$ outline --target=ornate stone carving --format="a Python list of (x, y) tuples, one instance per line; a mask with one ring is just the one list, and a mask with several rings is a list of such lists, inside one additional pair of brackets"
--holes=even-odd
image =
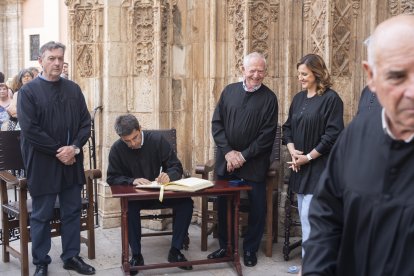
[(358, 12), (360, 8), (360, 0), (353, 0), (352, 3), (353, 12), (353, 16), (356, 18), (358, 16)]
[(414, 14), (414, 0), (389, 0), (388, 4), (389, 6), (390, 13), (393, 15), (402, 14)]
[(250, 9), (250, 16), (252, 27), (251, 33), (252, 39), (251, 50), (259, 52), (263, 54), (267, 59), (268, 53), (268, 48), (269, 29), (271, 18), (271, 13), (269, 4), (267, 0), (257, 0), (252, 3)]
[(389, 4), (390, 13), (393, 15), (397, 15), (398, 13), (398, 4), (399, 6), (398, 0), (389, 0), (388, 4)]
[(154, 24), (153, 1), (152, 0), (148, 1), (136, 1), (133, 10), (132, 20), (133, 34), (133, 40), (135, 45), (134, 52), (134, 60), (135, 64), (134, 69), (134, 74), (141, 76), (153, 76), (154, 70)]
[(97, 46), (99, 42), (100, 29), (103, 23), (102, 14), (103, 7), (99, 0), (77, 0), (69, 1), (69, 0), (65, 2), (69, 9), (69, 24), (74, 47), (73, 51), (77, 54), (74, 56), (75, 62), (75, 75), (85, 78), (94, 77), (99, 70), (100, 64), (99, 54)]
[(279, 3), (277, 2), (273, 2), (271, 3), (270, 4), (270, 8), (271, 18), (272, 22), (276, 22), (278, 19), (280, 10), (279, 12), (280, 7), (279, 9)]
[(351, 29), (352, 23), (352, 19), (354, 15), (353, 5), (355, 1), (345, 0), (336, 0), (334, 4), (332, 17), (333, 21), (332, 42), (332, 74), (336, 76), (346, 76), (350, 75), (349, 67), (350, 53)]
[(229, 0), (228, 5), (228, 10), (229, 22), (233, 25), (234, 35), (234, 53), (235, 65), (234, 69), (237, 74), (241, 73), (240, 69), (243, 63), (244, 47), (244, 39), (245, 41), (244, 28), (245, 22), (244, 18), (245, 8), (243, 0)]
[(102, 0), (65, 0), (65, 5), (71, 8), (73, 8), (78, 5), (81, 6), (87, 6), (98, 5), (96, 4), (103, 5)]
[[(311, 52), (317, 54), (321, 55), (323, 57), (325, 56), (326, 42), (326, 36), (327, 38), (326, 29), (326, 13), (327, 13), (326, 9), (327, 5), (326, 4), (326, 0), (320, 0), (313, 3), (310, 1), (306, 1), (304, 4), (305, 7), (304, 10), (305, 13), (304, 18), (309, 21), (310, 25), (310, 36)], [(309, 35), (308, 33), (304, 35)]]
[(170, 6), (168, 2), (162, 4), (161, 9), (161, 34), (160, 38), (161, 50), (161, 62), (160, 75), (163, 76), (167, 76), (168, 74), (167, 68), (168, 50), (168, 29), (171, 24), (169, 23), (171, 22), (170, 17), (171, 19), (170, 12)]
[(307, 19), (309, 18), (309, 14), (311, 7), (311, 0), (305, 0), (303, 6), (303, 16), (306, 20)]
[(78, 8), (74, 16), (75, 24), (76, 28), (75, 29), (76, 34), (75, 35), (75, 39), (76, 41), (90, 43), (94, 41), (94, 35), (93, 31), (94, 31), (93, 27), (94, 25), (93, 23), (95, 18), (95, 14), (91, 9), (85, 8)]
[(77, 69), (79, 76), (85, 78), (94, 76), (93, 71), (94, 70), (93, 57), (95, 56), (94, 51), (91, 44), (85, 44), (83, 45), (77, 45), (76, 50), (76, 61)]

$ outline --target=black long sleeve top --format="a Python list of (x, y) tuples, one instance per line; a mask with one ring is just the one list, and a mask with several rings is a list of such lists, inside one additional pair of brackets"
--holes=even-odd
[(168, 174), (171, 181), (174, 181), (182, 178), (183, 170), (181, 162), (180, 162), (168, 141), (163, 138), (161, 134), (150, 132), (152, 131), (143, 131), (143, 135), (144, 143), (140, 149), (131, 149), (120, 139), (114, 142), (110, 150), (108, 167), (107, 172), (107, 183), (110, 185), (129, 185), (133, 183), (134, 179), (139, 178), (144, 178), (153, 181), (160, 173), (160, 167), (162, 171)]
[(61, 146), (75, 145), (80, 148), (86, 143), (90, 135), (91, 119), (82, 91), (77, 84), (64, 78), (54, 82), (38, 77), (22, 87), (18, 95), (17, 108), (22, 135), (21, 141), (22, 155), (25, 165), (29, 190), (32, 196), (59, 192), (72, 185), (82, 185), (85, 181), (83, 162), (83, 152), (75, 156), (76, 162), (72, 165), (65, 165), (56, 157), (57, 151)]
[(311, 227), (310, 238), (304, 243), (305, 255), (303, 260), (302, 275), (362, 275), (366, 276), (383, 275), (414, 275), (414, 200), (414, 140), (408, 143), (391, 139), (382, 129), (381, 111), (377, 109), (357, 116), (342, 133), (332, 151), (325, 170), (315, 192), (310, 206), (309, 217)]
[(232, 150), (240, 151), (246, 160), (245, 164), (240, 168), (235, 170), (233, 174), (240, 178), (251, 181), (261, 182), (265, 180), (266, 174), (269, 167), (271, 150), (275, 137), (278, 118), (278, 105), (275, 93), (263, 84), (256, 92), (246, 92), (243, 88), (242, 81), (228, 85), (223, 91), (214, 112), (212, 120), (212, 134), (217, 147), (216, 162), (215, 169), (217, 174), (223, 176), (227, 174), (227, 164), (225, 159), (225, 155)]
[(358, 106), (357, 114), (362, 114), (360, 113), (370, 111), (376, 109), (382, 110), (382, 107), (377, 98), (375, 93), (374, 93), (370, 90), (368, 86), (365, 86), (361, 93), (361, 95)]
[(321, 156), (302, 166), (298, 172), (291, 172), (289, 183), (290, 187), (294, 192), (304, 194), (312, 194), (323, 170), (325, 168), (329, 153), (337, 138), (344, 127), (343, 114), (343, 102), (337, 93), (333, 89), (328, 89), (323, 95), (316, 95), (310, 98), (307, 97), (307, 91), (302, 91), (295, 95), (290, 106), (288, 118), (282, 128), (283, 134), (283, 144), (293, 143), (296, 150), (301, 150), (305, 155), (314, 149), (319, 152)]

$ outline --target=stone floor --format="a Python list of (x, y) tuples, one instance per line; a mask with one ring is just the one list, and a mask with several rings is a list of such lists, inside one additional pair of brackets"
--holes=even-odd
[[(120, 228), (103, 229), (99, 226), (96, 230), (96, 259), (92, 260), (87, 260), (87, 249), (85, 245), (82, 245), (81, 252), (81, 256), (85, 258), (85, 261), (95, 267), (97, 271), (96, 275), (103, 276), (112, 276), (123, 275), (120, 265), (121, 261), (121, 236)], [(242, 263), (243, 275), (258, 275), (262, 276), (279, 275), (293, 275), (287, 273), (289, 266), (296, 265), (301, 265), (300, 248), (295, 249), (290, 255), (291, 259), (287, 262), (283, 261), (282, 248), (283, 239), (279, 237), (279, 243), (273, 245), (273, 257), (269, 258), (265, 256), (261, 249), (258, 255), (258, 263), (254, 268), (245, 267)], [(209, 276), (236, 275), (235, 271), (231, 263), (223, 263), (219, 264), (194, 266), (193, 270), (188, 272), (175, 268), (170, 268), (140, 271), (139, 275), (170, 275)], [(146, 264), (158, 262), (166, 262), (168, 251), (170, 247), (170, 236), (162, 236), (160, 237), (151, 237), (143, 238), (142, 242), (143, 254)], [(182, 251), (186, 258), (192, 260), (205, 258), (208, 254), (218, 248), (218, 242), (210, 236), (208, 242), (208, 251), (204, 252), (200, 251), (200, 227), (197, 225), (191, 225), (189, 230), (190, 240), (190, 247), (188, 251)], [(60, 238), (53, 238), (51, 252), (52, 262), (49, 266), (49, 275), (78, 275), (75, 271), (65, 271), (62, 266), (62, 262), (59, 257), (61, 250), (61, 245)], [(11, 276), (20, 275), (20, 263), (16, 258), (10, 257), (10, 262), (6, 263), (0, 262), (0, 275), (5, 276)], [(30, 275), (33, 275), (35, 268), (32, 263), (29, 268), (30, 270)], [(31, 256), (29, 261), (31, 264)]]

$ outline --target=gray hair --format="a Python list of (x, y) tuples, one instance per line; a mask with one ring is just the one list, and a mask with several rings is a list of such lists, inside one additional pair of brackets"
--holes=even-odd
[(250, 60), (253, 58), (263, 59), (265, 66), (265, 68), (267, 68), (266, 61), (265, 57), (260, 53), (258, 52), (252, 52), (244, 57), (243, 62), (243, 66), (246, 67), (250, 64)]
[(50, 41), (41, 46), (41, 47), (39, 51), (40, 57), (43, 57), (45, 52), (48, 50), (49, 51), (56, 49), (63, 49), (63, 53), (65, 53), (66, 46), (60, 42)]
[(39, 71), (40, 70), (36, 67), (30, 67), (26, 69), (30, 70), (32, 73), (33, 75), (35, 71), (38, 75)]
[(370, 36), (363, 42), (367, 49), (367, 61), (369, 65), (373, 68), (375, 68), (375, 59), (374, 46), (375, 42), (374, 40), (374, 36)]
[(31, 70), (29, 69), (23, 69), (19, 72), (18, 76), (18, 80), (20, 84), (22, 84), (22, 80), (25, 74), (28, 73), (32, 78), (33, 80), (34, 76)]
[(140, 126), (138, 121), (136, 117), (134, 115), (130, 114), (124, 114), (126, 115), (121, 115), (116, 118), (114, 127), (116, 132), (119, 136), (125, 136), (130, 134), (135, 130), (140, 130)]

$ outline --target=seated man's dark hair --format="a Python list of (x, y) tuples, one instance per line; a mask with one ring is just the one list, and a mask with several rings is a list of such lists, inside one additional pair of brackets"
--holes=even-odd
[(135, 116), (131, 114), (124, 114), (126, 115), (121, 115), (116, 118), (114, 127), (116, 132), (119, 136), (125, 136), (130, 134), (135, 130), (139, 130), (140, 128), (139, 122)]

